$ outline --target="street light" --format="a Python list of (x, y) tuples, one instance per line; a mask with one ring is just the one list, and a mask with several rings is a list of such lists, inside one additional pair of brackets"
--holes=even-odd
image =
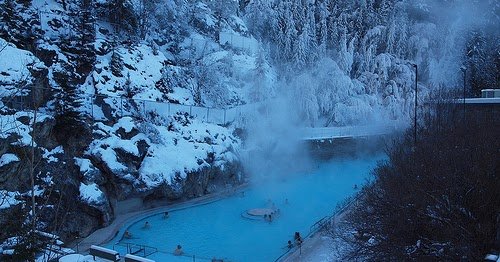
[(418, 76), (418, 68), (417, 64), (413, 63), (408, 63), (415, 68), (415, 94), (414, 113), (414, 146), (416, 146), (417, 140), (417, 96), (418, 98), (417, 94), (418, 88), (417, 90)]
[(465, 112), (466, 110), (465, 105), (466, 89), (466, 74), (467, 68), (465, 66), (461, 66), (460, 69), (463, 73), (463, 108), (464, 122), (465, 120)]

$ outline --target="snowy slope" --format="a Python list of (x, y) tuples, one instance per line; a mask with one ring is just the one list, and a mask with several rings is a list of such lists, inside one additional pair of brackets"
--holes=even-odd
[[(128, 117), (121, 118), (119, 122), (110, 127), (99, 123), (95, 132), (103, 136), (91, 144), (87, 153), (102, 160), (113, 173), (122, 178), (129, 181), (137, 186), (138, 190), (144, 190), (153, 188), (163, 183), (169, 184), (176, 179), (185, 179), (187, 175), (205, 167), (218, 167), (223, 169), (226, 164), (238, 161), (237, 152), (240, 143), (239, 139), (235, 137), (225, 128), (213, 124), (203, 123), (195, 119), (191, 119), (183, 115), (177, 115), (160, 124), (141, 122)], [(130, 162), (125, 161), (125, 155), (139, 159), (137, 164), (132, 166)], [(81, 168), (85, 165), (81, 164)]]

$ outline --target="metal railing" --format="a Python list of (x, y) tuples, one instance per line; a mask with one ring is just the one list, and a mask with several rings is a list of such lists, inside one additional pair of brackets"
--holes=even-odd
[(397, 130), (397, 125), (400, 123), (398, 122), (388, 124), (384, 124), (357, 126), (326, 127), (304, 128), (302, 130), (304, 140), (315, 140), (335, 138), (356, 137), (361, 137), (381, 135), (388, 134), (392, 133)]
[(177, 114), (188, 114), (193, 117), (202, 121), (216, 124), (225, 125), (233, 121), (239, 116), (238, 113), (234, 114), (231, 109), (203, 107), (202, 106), (175, 104), (176, 103), (154, 101), (152, 100), (134, 99), (123, 97), (117, 97), (101, 95), (92, 95), (84, 98), (84, 111), (95, 120), (102, 120), (122, 117), (126, 116), (137, 117), (145, 117), (149, 116), (166, 117), (173, 116)]
[[(207, 107), (192, 105), (187, 105), (143, 99), (129, 98), (121, 96), (102, 95), (100, 94), (80, 94), (78, 98), (82, 103), (80, 108), (84, 114), (89, 115), (93, 121), (100, 121), (128, 116), (140, 118), (145, 118), (149, 116), (168, 117), (178, 114), (187, 114), (203, 122), (226, 125), (232, 122), (236, 122), (240, 123), (244, 116), (252, 106), (246, 105), (237, 106), (232, 108), (223, 108)], [(9, 109), (21, 111), (33, 109), (33, 100), (29, 88), (23, 88), (21, 95), (15, 96), (4, 103)], [(37, 88), (37, 92), (45, 96), (52, 95), (59, 90), (55, 89)]]
[(115, 250), (116, 246), (126, 247), (127, 253), (128, 254), (137, 255), (141, 255), (142, 257), (146, 257), (158, 252), (157, 248), (145, 245), (133, 243), (123, 242), (118, 242), (113, 245), (113, 250)]
[[(113, 245), (112, 249), (119, 252), (122, 251), (121, 255), (130, 254), (140, 256), (145, 258), (154, 254), (158, 253), (170, 256), (173, 256), (179, 258), (176, 260), (194, 261), (192, 262), (201, 261), (227, 261), (227, 258), (222, 258), (208, 257), (200, 256), (195, 254), (183, 253), (168, 252), (163, 250), (159, 250), (158, 248), (136, 243), (118, 242)], [(120, 248), (126, 248), (124, 250)]]
[[(310, 227), (309, 233), (303, 238), (304, 240), (311, 237), (315, 234), (320, 230), (324, 228), (330, 223), (337, 217), (344, 213), (350, 207), (364, 195), (359, 193), (353, 198), (347, 198), (348, 201), (343, 202), (338, 206), (333, 214), (322, 218), (317, 221), (312, 225)], [(273, 261), (276, 262), (283, 261), (288, 255), (294, 252), (299, 248), (300, 250), (302, 245), (300, 245), (289, 249)]]

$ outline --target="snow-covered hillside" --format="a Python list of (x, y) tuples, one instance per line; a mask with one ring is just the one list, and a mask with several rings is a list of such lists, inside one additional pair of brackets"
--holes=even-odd
[[(248, 31), (243, 21), (233, 13), (222, 20), (217, 18), (212, 6), (202, 3), (174, 2), (158, 3), (158, 14), (163, 18), (149, 19), (148, 33), (140, 38), (133, 33), (106, 14), (112, 3), (106, 1), (87, 3), (72, 1), (37, 0), (23, 4), (8, 0), (1, 1), (2, 11), (0, 42), (0, 138), (2, 146), (0, 150), (0, 211), (10, 220), (19, 214), (17, 210), (28, 213), (31, 207), (24, 204), (31, 191), (30, 180), (34, 177), (37, 199), (37, 210), (43, 214), (39, 229), (51, 231), (56, 226), (60, 229), (57, 233), (66, 239), (88, 235), (92, 231), (109, 223), (113, 218), (113, 206), (115, 202), (133, 197), (174, 200), (201, 196), (245, 181), (240, 165), (239, 152), (242, 140), (235, 135), (235, 128), (210, 122), (210, 117), (226, 108), (252, 102), (251, 94), (257, 69), (266, 71), (263, 80), (270, 84), (276, 81), (275, 74), (267, 59), (259, 53), (258, 43)], [(139, 12), (140, 6), (124, 6), (127, 12)], [(0, 233), (0, 239), (12, 236), (13, 230)], [(181, 19), (183, 12), (193, 16), (191, 21)], [(55, 222), (64, 213), (68, 214), (68, 220)], [(37, 161), (35, 173), (31, 172), (32, 160)], [(167, 27), (160, 19), (169, 20)], [(28, 226), (22, 223), (18, 227)]]

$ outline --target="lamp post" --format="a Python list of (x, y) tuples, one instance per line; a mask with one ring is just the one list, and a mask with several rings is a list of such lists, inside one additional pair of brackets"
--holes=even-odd
[(461, 66), (460, 69), (463, 73), (463, 110), (464, 122), (465, 120), (465, 114), (466, 110), (465, 105), (466, 89), (466, 74), (467, 68), (465, 66)]
[(463, 73), (463, 113), (464, 137), (463, 136), (464, 150), (466, 146), (466, 134), (465, 130), (466, 124), (466, 107), (465, 103), (466, 91), (466, 73), (467, 69), (463, 64), (460, 68), (460, 69)]

